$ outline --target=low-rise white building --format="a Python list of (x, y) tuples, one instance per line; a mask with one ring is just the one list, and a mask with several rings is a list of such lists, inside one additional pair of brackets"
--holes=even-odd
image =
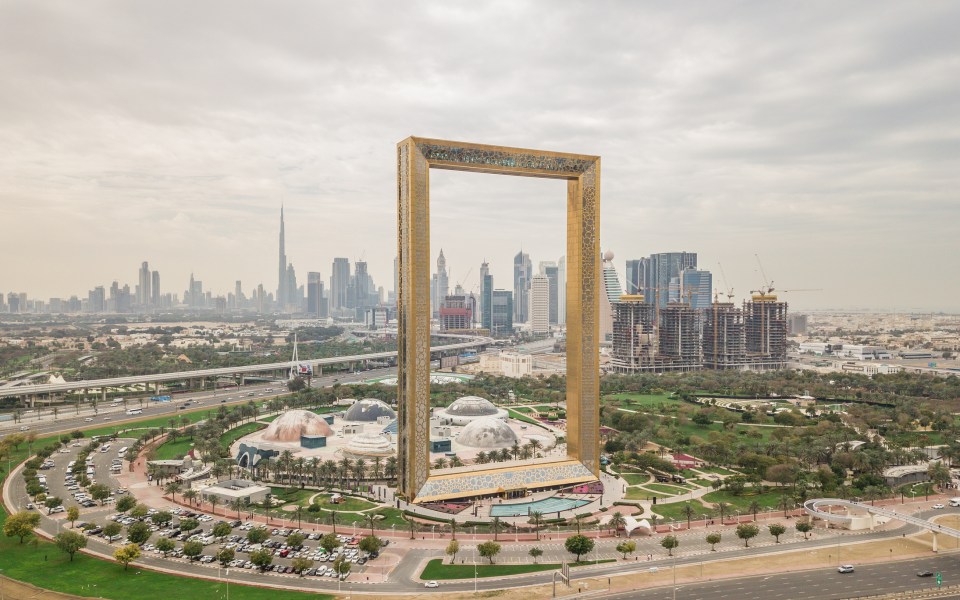
[(238, 500), (243, 504), (257, 504), (267, 498), (271, 491), (269, 487), (262, 486), (254, 482), (246, 480), (226, 480), (200, 490), (200, 494), (203, 500), (209, 501), (211, 497), (216, 497), (221, 504), (230, 504)]

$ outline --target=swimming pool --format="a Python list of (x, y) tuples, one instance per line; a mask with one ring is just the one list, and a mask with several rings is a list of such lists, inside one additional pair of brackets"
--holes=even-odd
[(530, 502), (511, 504), (498, 504), (491, 507), (490, 515), (496, 517), (506, 517), (525, 516), (532, 512), (540, 512), (545, 515), (578, 508), (591, 502), (587, 500), (555, 497), (546, 498), (546, 499)]

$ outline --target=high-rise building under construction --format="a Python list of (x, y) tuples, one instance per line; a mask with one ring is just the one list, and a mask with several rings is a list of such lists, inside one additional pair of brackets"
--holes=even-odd
[(735, 369), (743, 369), (745, 365), (745, 347), (743, 311), (735, 307), (732, 302), (722, 302), (716, 301), (703, 312), (703, 340), (702, 347), (704, 368), (716, 370)]
[(750, 369), (777, 369), (784, 368), (786, 364), (787, 344), (787, 303), (778, 301), (777, 295), (762, 292), (753, 294), (750, 301), (743, 302), (745, 340), (745, 348)]

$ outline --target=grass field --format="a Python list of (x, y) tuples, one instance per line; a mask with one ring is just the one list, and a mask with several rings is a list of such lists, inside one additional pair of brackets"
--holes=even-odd
[(511, 417), (521, 421), (535, 425), (542, 428), (542, 424), (538, 421), (527, 416), (516, 410), (516, 409), (509, 408), (505, 410), (507, 410)]
[(336, 511), (354, 511), (352, 512), (367, 510), (376, 507), (377, 505), (364, 499), (347, 496), (343, 496), (340, 502), (336, 504), (329, 503), (330, 494), (322, 494), (316, 498), (314, 502), (324, 509)]
[(691, 486), (672, 485), (657, 483), (651, 483), (643, 486), (647, 489), (662, 493), (667, 493), (673, 495), (678, 495), (686, 493), (695, 489)]
[[(686, 517), (684, 509), (686, 502), (675, 502), (677, 503), (661, 504), (651, 507), (652, 511), (664, 519), (671, 519), (675, 521), (685, 521)], [(718, 513), (714, 510), (707, 507), (697, 499), (689, 502), (690, 506), (694, 509), (695, 513), (692, 517), (693, 520), (701, 519), (703, 514), (710, 516), (714, 516)]]
[(679, 399), (671, 397), (667, 394), (647, 394), (620, 393), (604, 396), (602, 400), (616, 400), (620, 402), (622, 407), (651, 412), (674, 412), (681, 405), (688, 404)]
[[(445, 564), (443, 559), (430, 560), (419, 577), (424, 580), (447, 580), (464, 579), (481, 578), (499, 577), (513, 575), (559, 569), (562, 565), (554, 563), (534, 564), (513, 564), (507, 565), (495, 564), (479, 564), (475, 565), (459, 564)], [(614, 562), (613, 558), (596, 561), (583, 561), (569, 563), (573, 567)]]
[(175, 441), (171, 442), (166, 442), (156, 448), (156, 460), (164, 460), (177, 459), (182, 457), (194, 446), (194, 440), (191, 438), (179, 438)]
[(696, 470), (700, 472), (705, 473), (724, 475), (731, 475), (736, 474), (732, 471), (721, 467), (713, 466), (704, 466), (702, 467), (698, 467)]
[(255, 432), (264, 426), (255, 422), (250, 422), (239, 426), (224, 433), (220, 436), (219, 441), (220, 445), (227, 448), (240, 438)]
[(753, 493), (754, 490), (749, 489), (739, 496), (735, 496), (731, 493), (725, 490), (708, 493), (703, 498), (705, 501), (713, 503), (724, 502), (730, 504), (733, 510), (738, 510), (743, 514), (747, 512), (751, 503), (755, 501), (762, 507), (773, 509), (778, 509), (782, 494), (776, 491), (766, 491), (763, 493)]
[(648, 500), (655, 495), (659, 498), (670, 497), (674, 496), (675, 494), (666, 493), (648, 490), (643, 488), (635, 487), (628, 487), (625, 495), (625, 499), (632, 500)]
[(640, 485), (649, 482), (652, 478), (649, 474), (645, 473), (624, 473), (620, 476), (630, 485)]
[[(44, 588), (70, 594), (122, 600), (133, 598), (140, 600), (167, 600), (171, 598), (219, 598), (225, 595), (226, 587), (215, 582), (152, 572), (132, 566), (125, 571), (122, 565), (78, 553), (72, 562), (50, 542), (29, 538), (22, 546), (17, 539), (4, 536), (0, 540), (0, 568), (6, 576)], [(258, 588), (234, 584), (230, 586), (230, 597), (242, 600), (282, 600), (333, 599), (331, 595)], [(6, 519), (6, 513), (0, 509), (0, 522)]]

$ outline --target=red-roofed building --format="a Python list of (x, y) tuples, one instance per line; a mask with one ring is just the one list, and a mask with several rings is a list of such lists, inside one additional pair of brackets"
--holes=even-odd
[(673, 453), (671, 456), (671, 461), (676, 467), (682, 469), (700, 467), (704, 462), (688, 454), (680, 453)]

